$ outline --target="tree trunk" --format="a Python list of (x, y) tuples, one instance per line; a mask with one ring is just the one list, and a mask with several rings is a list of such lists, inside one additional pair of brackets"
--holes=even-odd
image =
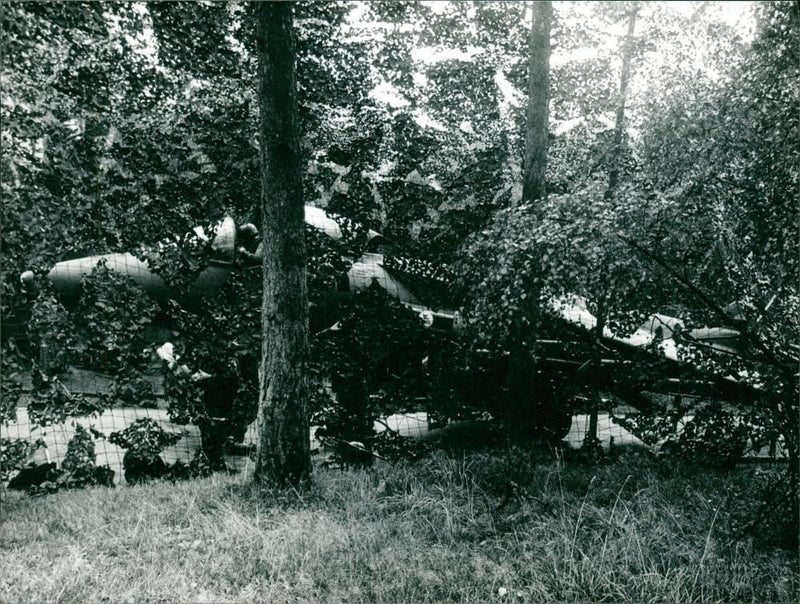
[(624, 45), (619, 94), (617, 106), (613, 144), (610, 160), (608, 185), (605, 195), (606, 199), (612, 199), (618, 185), (624, 138), (625, 118), (625, 107), (632, 63), (634, 35), (636, 19), (639, 8), (636, 4), (631, 10), (628, 17), (628, 27)]
[(547, 155), (547, 142), (549, 111), (549, 74), (550, 50), (550, 34), (552, 15), (552, 5), (549, 0), (532, 3), (533, 15), (530, 40), (528, 99), (526, 119), (526, 130), (523, 189), (522, 203), (536, 201), (545, 195), (545, 174)]
[[(523, 176), (522, 203), (534, 202), (544, 197), (549, 109), (549, 85), (550, 33), (552, 17), (552, 3), (548, 0), (533, 3), (529, 61), (528, 100), (526, 114), (525, 150), (523, 161)], [(542, 389), (537, 383), (537, 370), (533, 347), (538, 321), (538, 309), (535, 302), (539, 297), (533, 292), (529, 292), (528, 297), (515, 321), (514, 331), (511, 335), (508, 379), (509, 417), (511, 431), (520, 434), (542, 427), (538, 398), (538, 394)]]
[[(598, 305), (597, 322), (594, 329), (595, 339), (595, 344), (593, 354), (594, 357), (595, 371), (599, 372), (602, 365), (602, 341), (606, 324), (607, 314), (607, 304), (605, 300)], [(600, 401), (600, 385), (595, 379), (593, 398), (590, 411), (590, 419), (587, 437), (593, 441), (597, 441), (598, 416)]]
[(304, 210), (300, 158), (299, 130), (295, 72), (295, 46), (291, 3), (263, 2), (256, 5), (259, 66), (260, 152), (262, 186), (261, 203), (263, 242), (262, 356), (260, 370), (257, 459), (254, 480), (277, 484), (298, 484), (310, 475), (310, 445), (307, 407), (308, 403), (307, 367), (309, 358), (308, 331), (308, 312), (304, 231)]

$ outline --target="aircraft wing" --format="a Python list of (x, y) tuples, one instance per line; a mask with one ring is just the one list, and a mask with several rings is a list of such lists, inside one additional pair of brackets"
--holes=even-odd
[[(618, 337), (606, 328), (602, 338), (595, 343), (589, 333), (598, 323), (581, 299), (574, 298), (554, 300), (551, 307), (566, 324), (578, 329), (575, 343), (562, 340), (541, 340), (539, 344), (543, 360), (573, 368), (580, 379), (594, 379), (606, 384), (619, 384), (630, 393), (642, 390), (714, 397), (732, 401), (750, 402), (764, 394), (743, 375), (721, 375), (702, 370), (686, 360), (685, 352), (696, 346), (718, 353), (741, 355), (744, 351), (740, 332), (726, 328), (706, 328), (689, 331), (685, 336), (680, 319), (658, 314), (653, 315), (629, 337)], [(605, 350), (602, 360), (597, 359), (596, 344)]]

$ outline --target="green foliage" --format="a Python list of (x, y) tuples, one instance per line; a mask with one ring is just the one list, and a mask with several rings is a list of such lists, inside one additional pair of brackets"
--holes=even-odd
[(694, 415), (690, 421), (685, 422), (675, 441), (679, 455), (693, 462), (707, 465), (729, 467), (740, 461), (745, 449), (749, 435), (748, 427), (732, 414), (724, 411), (718, 403), (699, 405), (693, 410)]
[[(307, 198), (385, 233), (406, 252), (433, 260), (459, 260), (458, 298), (464, 296), (473, 342), (411, 345), (421, 332), (411, 315), (375, 304), (354, 323), (361, 300), (341, 318), (335, 289), (363, 244), (363, 231), (340, 245), (308, 232), (313, 326), (320, 330), (343, 318), (345, 353), (317, 338), (318, 374), (349, 382), (358, 418), (396, 409), (423, 394), (459, 412), (443, 359), (474, 363), (469, 346), (534, 353), (534, 335), (554, 328), (548, 316), (553, 297), (579, 296), (605, 327), (624, 335), (654, 310), (680, 316), (686, 327), (721, 324), (741, 329), (750, 351), (741, 359), (708, 352), (685, 341), (680, 354), (702, 369), (746, 381), (767, 393), (746, 420), (766, 434), (781, 433), (797, 458), (797, 368), (800, 307), (797, 249), (798, 150), (796, 6), (786, 1), (757, 4), (757, 31), (751, 45), (721, 19), (713, 2), (685, 15), (662, 3), (641, 4), (632, 98), (628, 105), (621, 184), (613, 201), (604, 199), (612, 138), (609, 115), (617, 103), (616, 30), (628, 4), (557, 3), (553, 31), (551, 154), (547, 173), (550, 198), (538, 207), (516, 207), (528, 44), (525, 3), (333, 3), (297, 4), (299, 94), (303, 119)], [(191, 233), (192, 226), (212, 224), (226, 213), (259, 225), (255, 99), (251, 7), (228, 4), (146, 4), (18, 3), (4, 5), (1, 30), (4, 55), (1, 180), (4, 201), (0, 309), (4, 318), (24, 315), (28, 305), (17, 276), (28, 268), (42, 275), (56, 260), (110, 250), (136, 252), (172, 284), (186, 286), (208, 260), (208, 248)], [(169, 414), (178, 422), (203, 422), (225, 414), (235, 435), (254, 417), (261, 305), (258, 270), (247, 271), (194, 315), (174, 308), (165, 312), (179, 327), (175, 345), (190, 373), (168, 375)], [(71, 318), (47, 291), (31, 307), (32, 354), (47, 375), (35, 374), (32, 410), (45, 424), (100, 408), (69, 394), (54, 376), (77, 362), (114, 372), (143, 366), (137, 340), (154, 309), (101, 267), (87, 282), (79, 313)], [(103, 404), (153, 401), (145, 383), (121, 375)], [(208, 384), (190, 380), (199, 369), (219, 378), (219, 387), (235, 390), (220, 408), (209, 407)], [(9, 417), (18, 384), (3, 365), (3, 417)], [(406, 385), (384, 369), (387, 364), (414, 376)], [(398, 320), (398, 333), (380, 333), (385, 316)], [(742, 316), (726, 319), (723, 307), (738, 300)], [(387, 101), (374, 91), (392, 86), (397, 99)], [(428, 355), (428, 376), (417, 376), (423, 355)], [(624, 379), (640, 384), (633, 372)]]
[(649, 176), (674, 199), (674, 212), (664, 218), (670, 221), (681, 219), (689, 228), (669, 230), (661, 242), (650, 243), (666, 259), (678, 253), (677, 260), (689, 277), (726, 297), (725, 302), (740, 301), (749, 329), (758, 332), (758, 339), (784, 362), (799, 332), (796, 320), (798, 265), (795, 250), (798, 231), (796, 200), (798, 195), (797, 154), (798, 121), (792, 87), (783, 84), (796, 78), (798, 49), (791, 3), (773, 2), (757, 5), (759, 27), (750, 48), (740, 45), (735, 54), (721, 53), (715, 59), (728, 67), (719, 83), (698, 74), (680, 74), (681, 81), (664, 80), (676, 93), (652, 102), (645, 125), (643, 152)]
[(462, 265), (457, 268), (461, 278), (460, 289), (465, 292), (465, 317), (469, 324), (473, 325), (481, 342), (493, 342), (501, 348), (509, 342), (516, 327), (521, 321), (523, 327), (530, 331), (535, 325), (538, 318), (534, 313), (541, 291), (542, 267), (535, 251), (535, 241), (532, 236), (532, 229), (536, 218), (526, 209), (514, 208), (497, 213), (489, 226), (473, 237), (465, 247)]
[(67, 450), (61, 467), (62, 473), (57, 482), (59, 488), (80, 488), (92, 485), (113, 486), (113, 480), (114, 472), (107, 467), (100, 467), (96, 466), (95, 446), (91, 434), (80, 425), (76, 425), (76, 430), (75, 434), (68, 444)]
[(179, 460), (168, 467), (168, 472), (167, 476), (173, 481), (180, 480), (185, 480), (209, 476), (216, 468), (211, 462), (205, 454), (202, 449), (199, 448), (188, 465)]
[(0, 423), (10, 420), (16, 420), (16, 408), (23, 390), (22, 386), (21, 375), (24, 370), (18, 351), (9, 346), (3, 346), (0, 352)]
[(150, 418), (139, 418), (122, 431), (112, 432), (108, 437), (109, 442), (134, 453), (137, 458), (150, 462), (158, 458), (163, 450), (179, 441), (182, 435), (167, 432), (156, 422)]
[(190, 375), (183, 373), (170, 373), (165, 373), (165, 393), (168, 403), (168, 413), (171, 421), (178, 424), (196, 423), (207, 419), (208, 414), (203, 401), (201, 388), (196, 382), (192, 380)]
[(28, 414), (31, 421), (42, 427), (66, 422), (68, 418), (87, 416), (101, 413), (106, 408), (105, 402), (99, 399), (95, 402), (88, 400), (82, 395), (72, 393), (61, 381), (58, 376), (46, 374), (35, 367), (32, 373), (32, 388), (31, 399), (27, 407)]
[(12, 473), (23, 468), (26, 463), (37, 449), (45, 444), (42, 439), (32, 442), (27, 440), (3, 438), (0, 441), (0, 483), (5, 484)]
[(521, 205), (498, 212), (491, 224), (467, 241), (459, 269), (467, 319), (481, 340), (508, 347), (513, 337), (522, 337), (532, 347), (535, 335), (545, 317), (554, 314), (556, 303), (582, 304), (616, 334), (631, 333), (657, 305), (670, 295), (662, 280), (628, 251), (626, 244), (616, 235), (621, 231), (634, 238), (648, 228), (650, 217), (657, 214), (662, 201), (658, 196), (645, 194), (629, 185), (619, 196), (623, 201), (606, 201), (604, 183), (596, 181), (569, 195), (552, 196), (539, 202), (536, 207)]
[(172, 241), (154, 246), (140, 246), (137, 252), (137, 257), (141, 260), (146, 261), (150, 269), (162, 278), (170, 286), (176, 288), (184, 288), (196, 280), (198, 276), (208, 264), (212, 257), (211, 241), (214, 235), (213, 229), (209, 229), (208, 239), (202, 239), (193, 231), (184, 235), (175, 235)]
[(108, 391), (100, 396), (106, 401), (106, 406), (157, 408), (158, 404), (152, 382), (144, 376), (134, 371), (127, 371), (115, 378)]
[[(188, 371), (170, 369), (165, 375), (165, 390), (170, 418), (177, 423), (205, 424), (214, 418), (225, 418), (223, 442), (228, 435), (241, 442), (247, 427), (256, 418), (258, 391), (258, 365), (260, 358), (261, 287), (259, 266), (233, 273), (223, 289), (215, 296), (201, 300), (199, 311), (190, 312), (171, 302), (167, 312), (175, 331), (173, 341), (179, 360), (178, 365), (187, 367)], [(201, 371), (211, 377), (197, 381), (192, 376)]]
[(110, 487), (114, 486), (114, 471), (109, 468), (96, 465), (95, 447), (91, 433), (78, 423), (75, 434), (68, 444), (66, 453), (60, 469), (51, 471), (46, 480), (38, 485), (32, 485), (28, 487), (28, 494), (38, 496), (57, 492), (62, 489), (74, 489), (97, 485)]
[[(661, 265), (684, 277), (680, 289), (687, 314), (697, 326), (722, 322), (741, 331), (749, 353), (743, 358), (689, 352), (688, 358), (757, 386), (767, 394), (755, 404), (754, 414), (767, 432), (780, 432), (789, 451), (792, 492), (787, 517), (797, 518), (798, 401), (800, 397), (797, 369), (800, 334), (797, 285), (800, 281), (800, 268), (796, 252), (798, 244), (798, 137), (800, 133), (793, 82), (798, 74), (797, 6), (787, 2), (767, 2), (756, 5), (756, 35), (749, 46), (734, 36), (725, 36), (701, 19), (694, 40), (709, 40), (709, 63), (719, 65), (720, 78), (709, 78), (707, 72), (679, 73), (677, 68), (688, 65), (677, 60), (675, 73), (659, 74), (663, 86), (672, 94), (652, 96), (643, 122), (642, 155), (648, 175), (673, 201), (660, 236), (647, 239), (647, 245)], [(733, 301), (732, 314), (725, 316), (724, 307)], [(675, 223), (686, 225), (682, 228), (667, 226)]]
[(708, 467), (731, 467), (740, 461), (745, 453), (749, 441), (760, 448), (771, 438), (777, 438), (777, 434), (767, 431), (763, 420), (756, 422), (748, 421), (748, 413), (728, 408), (718, 401), (703, 399), (669, 409), (658, 409), (649, 413), (638, 412), (615, 417), (614, 421), (633, 433), (645, 443), (662, 453), (690, 463)]
[[(336, 301), (329, 299), (341, 288), (340, 283), (347, 278), (347, 273), (352, 265), (352, 259), (359, 256), (364, 250), (367, 235), (365, 226), (334, 215), (342, 231), (342, 239), (337, 241), (316, 228), (306, 225), (305, 230), (309, 300), (311, 306), (312, 330), (319, 330), (329, 326), (335, 318), (332, 309), (326, 308)], [(325, 316), (328, 312), (332, 313), (330, 317)]]
[[(116, 274), (100, 264), (82, 281), (82, 292), (74, 312), (68, 312), (49, 290), (43, 290), (32, 305), (29, 329), (34, 348), (38, 352), (39, 362), (32, 370), (32, 394), (28, 409), (31, 420), (42, 426), (65, 422), (67, 418), (97, 413), (118, 402), (149, 405), (156, 404), (152, 388), (141, 379), (130, 374), (131, 369), (142, 366), (142, 332), (152, 319), (156, 310), (155, 304), (130, 280)], [(80, 365), (113, 374), (127, 368), (128, 373), (118, 378), (112, 386), (110, 392), (93, 401), (72, 393), (58, 376), (68, 373), (70, 366)]]
[(157, 310), (155, 303), (131, 280), (110, 270), (101, 261), (82, 282), (82, 293), (73, 318), (75, 328), (81, 339), (84, 353), (80, 361), (87, 366), (100, 369), (107, 373), (116, 373), (124, 368), (135, 367), (141, 361), (142, 333), (145, 327), (150, 324)]
[(95, 460), (94, 444), (90, 433), (84, 429), (82, 425), (77, 425), (75, 434), (68, 444), (67, 452), (62, 463), (62, 469), (75, 473), (78, 473), (87, 466), (93, 465)]
[(29, 324), (29, 332), (38, 352), (39, 361), (46, 371), (55, 374), (65, 372), (69, 365), (77, 361), (82, 349), (81, 343), (76, 336), (74, 327), (66, 310), (51, 292), (42, 291), (37, 298), (32, 307)]
[(637, 183), (624, 186), (613, 201), (605, 199), (605, 186), (601, 183), (594, 183), (585, 189), (569, 195), (550, 198), (542, 207), (543, 217), (532, 234), (540, 246), (542, 262), (546, 268), (543, 280), (543, 291), (552, 296), (577, 295), (586, 301), (587, 308), (617, 334), (631, 333), (651, 310), (666, 302), (672, 292), (662, 278), (651, 270), (629, 251), (619, 234), (624, 234), (626, 238), (638, 239), (651, 228), (652, 217), (658, 215), (665, 200)]
[[(227, 76), (239, 76), (241, 56), (225, 43), (231, 18), (229, 5), (223, 4), (213, 4), (196, 6), (166, 2), (154, 2), (149, 4), (148, 9), (152, 19), (154, 32), (159, 42), (158, 48), (160, 63), (171, 70), (192, 72), (204, 77)], [(203, 36), (186, 36), (187, 31), (203, 31)]]
[(635, 435), (647, 445), (654, 446), (664, 441), (670, 436), (674, 435), (677, 422), (680, 418), (680, 414), (668, 414), (663, 411), (658, 413), (648, 414), (639, 412), (626, 414), (614, 417), (613, 421)]
[(416, 314), (400, 304), (376, 283), (369, 288), (357, 294), (337, 324), (336, 330), (321, 334), (313, 347), (313, 359), (319, 375), (329, 376), (336, 397), (320, 409), (316, 409), (316, 417), (326, 428), (317, 435), (348, 441), (369, 441), (373, 436), (373, 423), (375, 418), (396, 412), (414, 409), (419, 397), (424, 395), (425, 382), (422, 361), (428, 349), (430, 338)]
[(181, 439), (181, 435), (165, 431), (158, 423), (149, 418), (139, 418), (124, 430), (111, 433), (108, 438), (109, 442), (127, 450), (123, 460), (125, 479), (128, 484), (136, 484), (159, 478), (168, 478), (174, 481), (207, 476), (217, 468), (214, 461), (209, 459), (202, 448), (198, 450), (188, 465), (179, 460), (168, 466), (161, 457), (163, 450), (175, 444)]

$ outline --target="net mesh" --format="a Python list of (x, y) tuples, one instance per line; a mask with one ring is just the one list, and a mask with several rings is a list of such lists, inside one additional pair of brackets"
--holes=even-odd
[[(30, 378), (23, 386), (24, 393), (13, 419), (0, 425), (0, 438), (17, 439), (39, 444), (30, 462), (37, 463), (61, 462), (78, 425), (93, 431), (97, 465), (110, 467), (115, 473), (115, 483), (124, 482), (123, 459), (126, 451), (106, 440), (111, 433), (122, 431), (138, 419), (149, 418), (158, 423), (165, 431), (180, 435), (180, 439), (161, 454), (166, 463), (189, 462), (201, 446), (200, 430), (197, 426), (176, 424), (169, 419), (161, 378), (151, 375), (156, 399), (155, 407), (114, 407), (92, 416), (72, 417), (62, 423), (42, 427), (31, 421), (27, 408), (31, 395)], [(366, 289), (375, 279), (397, 299), (418, 311), (424, 304), (415, 294), (419, 289), (415, 279), (428, 278), (440, 281), (441, 277), (428, 262), (406, 262), (371, 251), (353, 264), (348, 276), (350, 291)], [(108, 268), (132, 279), (154, 297), (168, 297), (168, 289), (163, 280), (152, 272), (145, 263), (129, 254), (112, 254), (104, 257)], [(82, 277), (91, 273), (101, 256), (91, 256), (57, 264), (49, 275), (50, 281), (62, 295), (78, 296)], [(92, 401), (108, 390), (112, 378), (102, 374), (72, 369), (63, 383), (72, 394), (79, 394)], [(597, 417), (597, 438), (605, 449), (613, 445), (643, 445), (641, 440), (614, 420), (614, 413), (600, 413)], [(427, 413), (416, 413), (393, 415), (376, 424), (376, 430), (390, 428), (405, 436), (422, 435), (429, 429)], [(570, 447), (577, 448), (583, 443), (590, 431), (590, 415), (583, 414), (572, 417), (572, 426), (564, 440)], [(220, 286), (225, 280), (227, 268), (218, 266), (200, 275), (193, 291), (197, 295)], [(306, 222), (336, 238), (343, 236), (339, 225), (320, 211), (307, 211)], [(226, 457), (226, 463), (232, 468), (241, 469), (251, 463), (246, 455)], [(255, 427), (250, 425), (244, 439), (244, 445), (254, 445), (256, 441)], [(233, 251), (235, 237), (232, 232), (225, 242), (225, 251)], [(764, 456), (764, 450), (750, 450), (749, 455)], [(312, 450), (319, 448), (319, 443), (314, 440), (312, 428)], [(54, 350), (43, 349), (45, 355), (58, 353)], [(148, 334), (156, 340), (166, 334)], [(44, 358), (39, 360), (45, 367), (51, 360)]]
[[(111, 443), (99, 433), (107, 437), (110, 433), (123, 430), (139, 418), (149, 418), (157, 422), (164, 430), (182, 436), (178, 442), (162, 451), (161, 457), (168, 464), (177, 461), (189, 463), (201, 445), (200, 430), (192, 424), (181, 425), (171, 422), (166, 409), (166, 403), (159, 397), (159, 408), (123, 407), (110, 408), (98, 415), (69, 418), (66, 422), (43, 427), (30, 421), (26, 405), (28, 394), (24, 394), (14, 420), (0, 425), (0, 437), (40, 443), (30, 461), (36, 464), (54, 462), (60, 465), (78, 425), (93, 429), (97, 466), (107, 466), (115, 472), (114, 483), (124, 483), (123, 460), (125, 450)], [(613, 414), (599, 412), (597, 420), (597, 437), (602, 447), (607, 450), (613, 446), (646, 446), (638, 437), (614, 421)], [(394, 414), (375, 423), (376, 432), (390, 428), (403, 436), (414, 437), (424, 435), (430, 428), (426, 412)], [(582, 445), (589, 433), (591, 420), (589, 414), (579, 414), (572, 417), (572, 426), (562, 442), (575, 450)], [(239, 471), (246, 471), (252, 462), (247, 455), (228, 455), (225, 460), (229, 468)], [(748, 447), (746, 457), (763, 458), (780, 456), (780, 451), (770, 451), (769, 445), (756, 449)], [(256, 446), (256, 425), (250, 424), (244, 438), (243, 445)], [(83, 374), (84, 396), (91, 396), (89, 389), (103, 383), (103, 379), (94, 380)], [(323, 447), (313, 436), (316, 428), (312, 427), (310, 434), (311, 452), (325, 454)]]
[[(200, 431), (195, 425), (179, 425), (170, 421), (163, 396), (163, 388), (156, 387), (157, 407), (113, 407), (105, 410), (101, 413), (88, 416), (69, 417), (65, 422), (42, 426), (31, 419), (28, 412), (28, 404), (31, 399), (30, 383), (23, 384), (23, 392), (13, 420), (0, 425), (0, 437), (7, 439), (18, 439), (39, 445), (29, 461), (36, 464), (53, 462), (60, 465), (67, 451), (68, 443), (75, 434), (78, 425), (91, 430), (95, 447), (97, 466), (107, 466), (115, 471), (115, 483), (123, 481), (122, 462), (125, 450), (108, 441), (107, 437), (114, 432), (122, 431), (138, 419), (149, 418), (158, 423), (164, 430), (181, 436), (180, 440), (161, 454), (165, 462), (172, 463), (179, 460), (188, 463), (192, 458), (200, 445)], [(73, 369), (61, 381), (72, 395), (80, 395), (90, 402), (97, 402), (101, 394), (107, 392), (111, 379), (104, 375), (82, 370)], [(159, 384), (159, 380), (152, 376), (153, 384)]]
[[(181, 436), (180, 440), (163, 451), (161, 457), (168, 464), (178, 461), (189, 463), (201, 445), (200, 429), (192, 424), (180, 425), (170, 421), (161, 387), (156, 389), (158, 408), (132, 407), (113, 407), (95, 415), (69, 418), (66, 422), (41, 427), (30, 419), (27, 407), (30, 397), (30, 388), (27, 384), (13, 420), (0, 425), (0, 437), (10, 439), (19, 439), (39, 445), (29, 462), (37, 464), (54, 462), (60, 465), (78, 425), (91, 430), (94, 439), (97, 466), (107, 466), (115, 472), (115, 484), (124, 483), (123, 460), (125, 450), (108, 441), (107, 437), (114, 432), (122, 431), (140, 418), (151, 418), (166, 431)], [(391, 429), (403, 436), (413, 437), (424, 435), (429, 429), (427, 412), (418, 412), (392, 415), (375, 423), (376, 431)], [(95, 399), (108, 388), (109, 378), (89, 371), (72, 370), (64, 385), (74, 394), (80, 394), (89, 399)], [(598, 438), (606, 449), (612, 442), (618, 444), (642, 444), (637, 437), (612, 421), (610, 414), (600, 414), (598, 421)], [(588, 433), (589, 415), (573, 416), (572, 427), (564, 440), (572, 448), (579, 447)], [(234, 470), (246, 470), (251, 462), (247, 455), (226, 456), (226, 464)], [(256, 429), (253, 423), (246, 432), (243, 445), (256, 445)], [(312, 451), (324, 453), (320, 444), (314, 437), (315, 428), (311, 428), (310, 437)]]

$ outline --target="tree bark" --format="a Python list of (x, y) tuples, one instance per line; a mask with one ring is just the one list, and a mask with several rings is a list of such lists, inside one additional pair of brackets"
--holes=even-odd
[(254, 480), (276, 484), (299, 484), (311, 475), (309, 438), (307, 369), (309, 354), (304, 214), (295, 69), (295, 46), (291, 3), (262, 2), (256, 4), (257, 34), (259, 62), (260, 154), (262, 187), (261, 204), (263, 244), (262, 353), (260, 372), (257, 457)]
[(535, 2), (531, 5), (533, 14), (530, 42), (528, 93), (522, 202), (526, 203), (536, 201), (545, 195), (545, 175), (547, 156), (547, 142), (549, 111), (549, 86), (550, 34), (552, 15), (552, 3), (548, 0)]
[(625, 121), (625, 107), (632, 63), (634, 35), (637, 14), (639, 9), (638, 5), (634, 5), (628, 16), (628, 24), (626, 37), (624, 45), (619, 94), (617, 106), (613, 144), (610, 161), (608, 185), (605, 195), (606, 199), (612, 199), (615, 193), (619, 179), (621, 158), (623, 149)]
[[(532, 7), (528, 84), (528, 99), (526, 113), (525, 151), (523, 161), (522, 203), (533, 203), (545, 196), (545, 180), (549, 110), (549, 85), (550, 35), (552, 16), (552, 3), (548, 0), (533, 2)], [(508, 389), (511, 433), (521, 434), (528, 430), (540, 428), (543, 419), (540, 415), (539, 394), (542, 390), (537, 383), (537, 370), (533, 346), (538, 320), (538, 310), (534, 302), (538, 297), (530, 291), (528, 298), (516, 320), (509, 344), (510, 351), (508, 381)]]

